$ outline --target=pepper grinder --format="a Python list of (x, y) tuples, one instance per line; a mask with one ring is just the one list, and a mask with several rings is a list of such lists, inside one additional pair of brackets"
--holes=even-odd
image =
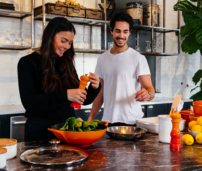
[[(83, 75), (80, 77), (81, 81), (79, 83), (79, 89), (84, 90), (85, 90), (85, 86), (86, 87), (88, 82), (90, 81), (90, 77), (88, 76), (86, 75), (88, 74), (84, 75)], [(72, 102), (70, 106), (74, 108), (81, 109), (81, 105), (75, 102)]]
[(171, 113), (170, 117), (172, 118), (172, 130), (170, 134), (171, 138), (170, 144), (170, 148), (175, 149), (181, 149), (181, 143), (180, 136), (181, 138), (181, 133), (179, 129), (179, 125), (181, 116), (179, 113)]

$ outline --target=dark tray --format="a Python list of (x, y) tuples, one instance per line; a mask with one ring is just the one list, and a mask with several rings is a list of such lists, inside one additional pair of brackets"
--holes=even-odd
[[(45, 6), (45, 13), (54, 14), (63, 15), (67, 15), (67, 6), (53, 3), (46, 3)], [(41, 6), (34, 8), (34, 16), (36, 16), (42, 14), (42, 6)]]
[(86, 18), (95, 19), (102, 20), (103, 18), (103, 10), (94, 9), (90, 9), (86, 8)]
[(68, 15), (69, 16), (78, 17), (85, 18), (86, 14), (85, 16), (85, 8), (82, 8), (74, 6), (67, 6), (68, 12), (67, 16)]
[(13, 4), (5, 3), (0, 2), (0, 9), (13, 10), (15, 10), (15, 8)]

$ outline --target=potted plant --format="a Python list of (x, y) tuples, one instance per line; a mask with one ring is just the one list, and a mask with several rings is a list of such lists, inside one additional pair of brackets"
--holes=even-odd
[[(188, 1), (188, 0), (178, 1), (174, 6), (174, 10), (177, 11), (182, 11), (182, 15), (184, 20), (185, 25), (180, 28), (180, 33), (181, 37), (185, 37), (181, 45), (181, 48), (183, 52), (190, 54), (196, 53), (198, 49), (202, 55), (202, 0), (192, 0)], [(201, 82), (202, 76), (202, 70), (198, 70), (193, 77), (192, 80), (195, 84), (196, 86), (199, 82), (200, 84), (200, 85), (191, 90), (191, 92), (197, 88), (200, 87), (200, 91), (189, 98), (194, 100), (195, 101), (202, 100), (202, 80)], [(191, 2), (197, 3), (195, 4), (197, 5), (192, 4)]]

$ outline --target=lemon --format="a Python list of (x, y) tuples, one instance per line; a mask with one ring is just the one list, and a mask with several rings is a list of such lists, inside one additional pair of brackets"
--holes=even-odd
[(191, 136), (189, 135), (191, 134), (184, 134), (182, 137), (182, 141), (184, 144), (184, 141), (186, 138), (187, 137)]
[(202, 133), (198, 133), (200, 134), (197, 134), (195, 138), (197, 142), (197, 143), (202, 144)]
[(189, 134), (185, 134), (184, 136), (183, 134), (182, 140), (184, 144), (188, 145), (192, 145), (194, 142), (194, 138)]
[(200, 116), (197, 120), (197, 124), (202, 126), (202, 116)]
[(195, 125), (197, 125), (197, 122), (195, 121), (190, 121), (188, 125), (188, 126), (191, 131), (191, 128)]
[(201, 132), (201, 126), (199, 125), (194, 125), (191, 129), (191, 131), (197, 132)]

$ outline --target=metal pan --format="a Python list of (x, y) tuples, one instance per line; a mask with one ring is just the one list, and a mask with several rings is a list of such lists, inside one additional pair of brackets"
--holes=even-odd
[(137, 127), (131, 126), (111, 126), (113, 127), (108, 127), (107, 132), (106, 132), (109, 137), (115, 139), (127, 140), (131, 140), (141, 138), (146, 134), (147, 130), (144, 128)]

